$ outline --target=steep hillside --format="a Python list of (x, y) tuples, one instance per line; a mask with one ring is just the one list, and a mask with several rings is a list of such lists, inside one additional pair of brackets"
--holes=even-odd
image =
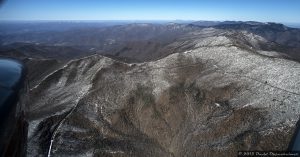
[(255, 48), (255, 43), (265, 42), (264, 38), (247, 32), (239, 34), (246, 39), (253, 39), (247, 44), (242, 44), (234, 38), (236, 32), (206, 28), (198, 31), (194, 31), (184, 35), (180, 38), (184, 45), (188, 45), (189, 49), (179, 49), (174, 53), (155, 61), (140, 63), (127, 63), (99, 55), (95, 55), (71, 61), (48, 75), (38, 84), (30, 90), (30, 101), (27, 115), (29, 115), (28, 156), (46, 155), (55, 156), (75, 156), (154, 157), (168, 156), (172, 157), (193, 156), (236, 156), (237, 150), (285, 150), (289, 143), (299, 117), (300, 109), (300, 63), (284, 59), (280, 53), (268, 51), (258, 52)]

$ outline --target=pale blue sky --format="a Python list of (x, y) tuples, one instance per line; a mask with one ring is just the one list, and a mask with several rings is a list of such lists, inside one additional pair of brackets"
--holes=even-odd
[(245, 21), (249, 20), (265, 22), (281, 22), (300, 23), (300, 0), (180, 0), (112, 0), (6, 0), (0, 7), (0, 20), (174, 20), (178, 19), (183, 20), (218, 20), (222, 21), (227, 20), (238, 20)]

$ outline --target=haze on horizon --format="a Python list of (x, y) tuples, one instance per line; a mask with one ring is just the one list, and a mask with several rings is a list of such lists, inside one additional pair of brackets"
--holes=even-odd
[(276, 22), (287, 23), (300, 23), (300, 0), (263, 0), (265, 1), (257, 0), (246, 1), (240, 0), (229, 0), (225, 1), (217, 0), (184, 0), (163, 0), (165, 1), (157, 0), (146, 1), (134, 0), (112, 0), (108, 1), (98, 0), (41, 0), (5, 0), (0, 6), (0, 20), (62, 20), (200, 20), (223, 21), (227, 20), (244, 21)]

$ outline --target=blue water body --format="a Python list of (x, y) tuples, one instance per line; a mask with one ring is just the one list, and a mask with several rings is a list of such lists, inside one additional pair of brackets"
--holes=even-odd
[(20, 80), (22, 76), (23, 67), (22, 64), (17, 62), (13, 60), (7, 59), (0, 59), (0, 87), (5, 88), (13, 88)]
[(18, 98), (19, 90), (22, 88), (24, 80), (25, 73), (23, 64), (15, 60), (9, 59), (0, 59), (0, 127), (5, 121), (5, 120), (10, 114), (14, 109), (19, 99)]
[(1, 104), (0, 109), (2, 109), (2, 104), (6, 103), (5, 102), (9, 97), (12, 93), (12, 90), (5, 89), (0, 87), (0, 106)]

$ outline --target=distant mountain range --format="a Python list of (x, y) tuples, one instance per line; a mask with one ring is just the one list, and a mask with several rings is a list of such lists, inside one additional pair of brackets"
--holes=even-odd
[[(242, 35), (241, 32), (247, 32), (264, 38), (264, 41), (260, 41), (254, 45), (251, 43), (250, 39), (238, 37), (236, 41), (241, 45), (254, 48), (261, 50), (276, 51), (284, 54), (288, 57), (295, 60), (299, 60), (300, 40), (300, 29), (292, 28), (286, 26), (282, 24), (274, 23), (263, 23), (251, 21), (244, 22), (238, 21), (226, 21), (222, 22), (210, 21), (200, 21), (189, 23), (164, 23), (166, 24), (138, 23), (129, 24), (123, 23), (110, 23), (106, 24), (100, 23), (74, 23), (52, 23), (37, 23), (29, 24), (25, 25), (13, 24), (12, 30), (19, 28), (16, 32), (12, 32), (3, 27), (0, 37), (1, 51), (16, 51), (21, 44), (26, 47), (22, 53), (27, 53), (25, 49), (32, 49), (34, 54), (34, 49), (44, 49), (38, 53), (44, 52), (44, 55), (48, 57), (54, 56), (68, 58), (80, 56), (85, 56), (94, 53), (118, 57), (123, 57), (131, 60), (140, 61), (156, 59), (175, 52), (178, 50), (173, 46), (175, 42), (179, 43), (181, 39), (185, 40), (184, 36), (193, 32), (200, 31), (206, 28), (213, 28), (228, 34), (237, 34), (231, 35), (232, 41), (238, 35)], [(56, 53), (48, 52), (51, 46)], [(67, 53), (68, 49), (73, 49), (71, 53)], [(29, 29), (30, 24), (35, 26)], [(184, 48), (190, 47), (185, 44)], [(60, 48), (65, 50), (54, 50)]]

